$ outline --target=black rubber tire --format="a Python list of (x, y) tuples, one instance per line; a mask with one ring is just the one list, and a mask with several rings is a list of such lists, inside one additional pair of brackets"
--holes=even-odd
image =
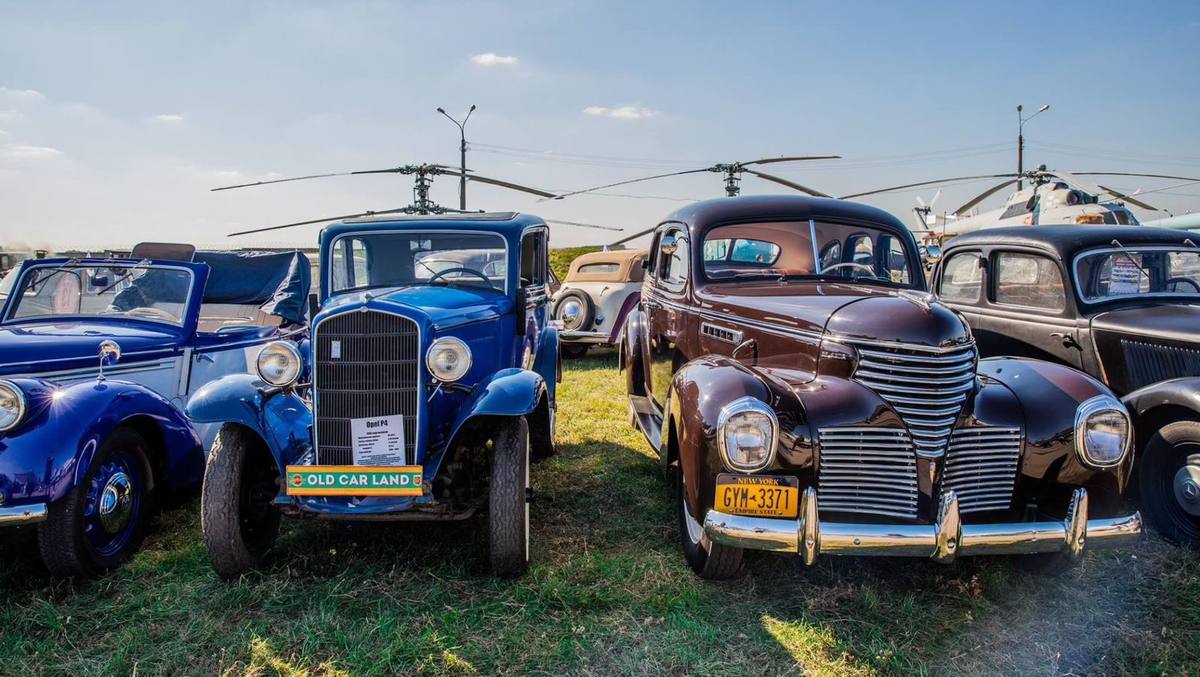
[(694, 573), (703, 579), (716, 581), (736, 579), (745, 573), (743, 563), (744, 549), (711, 542), (702, 536), (696, 541), (691, 537), (687, 524), (687, 504), (685, 500), (683, 471), (676, 466), (671, 473), (674, 477), (676, 512), (681, 544), (685, 558)]
[[(547, 409), (545, 423), (530, 426), (531, 446), (531, 457), (534, 462), (539, 462), (551, 457), (557, 453), (555, 442), (556, 416), (556, 407), (551, 407), (547, 399), (546, 404)], [(540, 415), (540, 410), (536, 415)]]
[(217, 574), (226, 579), (234, 579), (261, 565), (278, 537), (281, 515), (269, 502), (278, 493), (278, 472), (271, 457), (262, 449), (249, 431), (233, 425), (225, 425), (218, 433), (208, 458), (201, 495), (201, 527), (210, 562)]
[(143, 540), (154, 509), (153, 493), (148, 486), (143, 492), (138, 521), (130, 538), (118, 552), (105, 556), (95, 550), (88, 541), (84, 531), (84, 511), (88, 489), (96, 471), (111, 456), (121, 450), (129, 452), (142, 467), (143, 478), (148, 481), (152, 478), (147, 444), (142, 436), (133, 428), (121, 427), (111, 433), (91, 461), (89, 470), (82, 481), (63, 498), (48, 507), (47, 520), (38, 525), (38, 545), (41, 557), (46, 567), (52, 575), (62, 577), (92, 577), (113, 569), (127, 561), (139, 548)]
[(585, 357), (591, 345), (583, 343), (574, 343), (560, 342), (560, 352), (562, 356), (568, 359), (579, 359)]
[(491, 568), (494, 575), (504, 578), (517, 578), (524, 574), (529, 565), (529, 477), (530, 449), (528, 425), (523, 416), (501, 420), (493, 437), (493, 455), (489, 493), (489, 539)]
[(563, 304), (570, 298), (575, 298), (581, 303), (582, 309), (582, 319), (576, 330), (587, 331), (591, 329), (595, 318), (595, 305), (589, 295), (580, 289), (572, 288), (561, 292), (559, 296), (555, 301), (552, 313), (553, 319), (560, 320), (559, 311)]
[(1178, 421), (1158, 429), (1146, 444), (1141, 455), (1138, 476), (1140, 500), (1148, 521), (1164, 538), (1187, 547), (1200, 548), (1200, 518), (1185, 511), (1175, 496), (1174, 487), (1174, 477), (1185, 464), (1200, 467), (1200, 422), (1190, 421)]

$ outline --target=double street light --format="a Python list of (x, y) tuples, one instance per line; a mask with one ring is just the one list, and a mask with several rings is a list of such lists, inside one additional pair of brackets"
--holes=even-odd
[(450, 116), (443, 108), (439, 107), (436, 110), (456, 125), (460, 131), (460, 156), (461, 164), (460, 187), (460, 209), (466, 211), (466, 184), (467, 180), (466, 173), (466, 159), (467, 143), (465, 139), (465, 126), (471, 114), (477, 107), (472, 104), (461, 122)]
[(1024, 144), (1023, 137), (1023, 125), (1030, 120), (1040, 114), (1049, 110), (1051, 105), (1046, 104), (1027, 117), (1023, 115), (1023, 105), (1018, 105), (1016, 109), (1018, 113), (1019, 122), (1018, 129), (1018, 141), (1017, 172), (1018, 176), (1017, 187), (1018, 191), (1022, 189), (1023, 183), (1021, 176), (1023, 172), (1023, 148)]

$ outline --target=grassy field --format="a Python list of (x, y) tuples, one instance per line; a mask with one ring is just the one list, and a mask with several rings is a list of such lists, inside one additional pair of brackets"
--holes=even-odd
[(37, 563), (29, 533), (0, 532), (0, 674), (482, 674), (876, 674), (880, 673), (1031, 674), (1198, 674), (1200, 664), (1200, 557), (1151, 538), (1134, 550), (1090, 554), (1079, 568), (1058, 579), (1033, 576), (1005, 559), (964, 560), (949, 568), (923, 561), (825, 558), (808, 570), (791, 557), (750, 556), (747, 577), (724, 585), (701, 582), (691, 575), (678, 552), (668, 489), (640, 436), (626, 426), (623, 387), (611, 352), (568, 365), (562, 389), (558, 456), (533, 469), (538, 498), (533, 516), (534, 564), (527, 577), (513, 583), (488, 578), (484, 544), (477, 526), (352, 525), (290, 520), (270, 568), (230, 585), (215, 578), (205, 558), (194, 503), (168, 512), (131, 565), (99, 581), (51, 581)]

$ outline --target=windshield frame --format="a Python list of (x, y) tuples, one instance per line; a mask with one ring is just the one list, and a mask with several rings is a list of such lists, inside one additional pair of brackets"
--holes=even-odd
[(1079, 277), (1078, 264), (1082, 258), (1102, 254), (1137, 254), (1143, 252), (1173, 252), (1194, 253), (1200, 257), (1200, 248), (1188, 246), (1182, 243), (1176, 244), (1136, 244), (1120, 247), (1106, 246), (1084, 250), (1077, 253), (1072, 257), (1069, 272), (1073, 289), (1080, 303), (1089, 306), (1123, 302), (1135, 302), (1141, 299), (1153, 299), (1162, 298), (1181, 299), (1195, 303), (1200, 303), (1200, 293), (1162, 292), (1150, 292), (1121, 295), (1113, 295), (1092, 299), (1085, 295), (1082, 283)]
[[(359, 237), (427, 234), (433, 236), (456, 235), (489, 236), (503, 243), (503, 259), (505, 263), (504, 287), (500, 289), (490, 289), (480, 286), (468, 286), (471, 290), (496, 292), (508, 296), (510, 287), (515, 288), (512, 280), (513, 266), (508, 238), (501, 233), (489, 230), (429, 228), (392, 228), (390, 229), (366, 229), (339, 233), (329, 244), (327, 250), (321, 252), (322, 284), (329, 291), (325, 298), (382, 288), (396, 288), (414, 286), (431, 286), (429, 282), (417, 281), (406, 284), (392, 284), (366, 285), (339, 289), (335, 289), (334, 285), (332, 260), (337, 247), (342, 246), (343, 240)], [(435, 251), (429, 253), (443, 252), (466, 251), (465, 249), (455, 250), (448, 249)], [(463, 287), (449, 283), (445, 286)]]
[[(207, 265), (182, 262), (167, 262), (145, 259), (140, 260), (128, 259), (40, 259), (24, 263), (13, 286), (3, 304), (0, 324), (44, 323), (49, 322), (90, 320), (146, 322), (182, 330), (186, 330), (195, 324), (194, 307), (197, 303), (197, 288), (206, 281), (206, 272), (203, 277), (200, 272), (207, 269)], [(22, 297), (21, 292), (29, 275), (46, 267), (52, 270), (78, 268), (136, 269), (140, 268), (183, 271), (188, 275), (188, 291), (181, 305), (182, 313), (178, 322), (120, 313), (104, 314), (81, 313), (67, 314), (49, 314), (24, 317), (14, 317)]]

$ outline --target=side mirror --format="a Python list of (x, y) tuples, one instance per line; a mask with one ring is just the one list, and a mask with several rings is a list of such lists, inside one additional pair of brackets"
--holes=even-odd
[(527, 304), (527, 293), (526, 288), (521, 287), (516, 290), (514, 305), (515, 325), (516, 336), (524, 336), (526, 333), (526, 316), (525, 312)]

